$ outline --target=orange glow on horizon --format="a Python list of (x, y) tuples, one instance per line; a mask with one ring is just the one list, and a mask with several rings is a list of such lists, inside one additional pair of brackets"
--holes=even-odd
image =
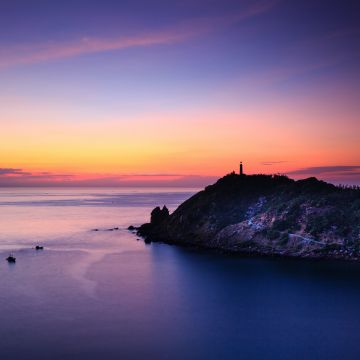
[[(343, 123), (335, 126), (339, 114), (331, 114), (331, 108), (314, 122), (312, 113), (317, 113), (316, 109), (308, 107), (306, 113), (299, 114), (291, 107), (273, 105), (267, 108), (242, 111), (229, 111), (218, 109), (184, 111), (180, 113), (161, 113), (126, 119), (83, 122), (32, 120), (30, 127), (25, 120), (15, 119), (2, 127), (3, 137), (0, 146), (0, 150), (3, 155), (2, 168), (20, 168), (33, 173), (49, 172), (57, 174), (71, 174), (73, 179), (80, 180), (144, 174), (186, 176), (193, 175), (218, 177), (237, 169), (240, 160), (245, 161), (245, 172), (250, 173), (286, 173), (299, 168), (322, 165), (353, 165), (360, 157), (356, 131), (349, 132)], [(353, 123), (352, 129), (360, 128), (358, 124)], [(53, 182), (60, 181), (54, 176)], [(164, 181), (170, 178), (165, 176)]]

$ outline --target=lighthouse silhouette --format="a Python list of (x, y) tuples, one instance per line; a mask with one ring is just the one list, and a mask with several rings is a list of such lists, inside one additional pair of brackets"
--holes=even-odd
[(241, 160), (240, 164), (240, 168), (239, 175), (244, 175), (243, 170), (243, 165)]

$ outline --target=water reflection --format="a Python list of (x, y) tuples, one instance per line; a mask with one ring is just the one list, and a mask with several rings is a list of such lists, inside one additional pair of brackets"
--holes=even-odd
[[(189, 359), (357, 359), (360, 355), (360, 306), (360, 268), (358, 264), (337, 262), (297, 261), (274, 259), (245, 258), (158, 244), (146, 245), (124, 229), (131, 223), (141, 223), (147, 218), (150, 210), (149, 206), (109, 207), (50, 207), (43, 205), (26, 210), (21, 206), (7, 207), (6, 221), (0, 220), (0, 244), (16, 252), (17, 263), (13, 265), (0, 261), (0, 359), (87, 359)], [(93, 227), (106, 228), (118, 226), (120, 231), (90, 232)], [(37, 253), (33, 248), (40, 238), (46, 249)]]

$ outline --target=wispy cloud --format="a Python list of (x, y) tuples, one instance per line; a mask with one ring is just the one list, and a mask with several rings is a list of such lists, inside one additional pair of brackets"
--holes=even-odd
[(260, 163), (262, 164), (261, 165), (269, 166), (274, 165), (285, 163), (288, 161), (264, 161)]
[(190, 175), (163, 173), (145, 173), (123, 174), (72, 174), (56, 173), (40, 171), (41, 172), (31, 172), (16, 168), (0, 168), (0, 187), (15, 187), (19, 186), (23, 187), (32, 186), (30, 187), (49, 186), (75, 186), (80, 187), (99, 186), (103, 187), (120, 186), (159, 186), (203, 187), (215, 181), (216, 177), (212, 176)]
[(22, 169), (14, 168), (0, 168), (0, 176), (17, 175), (24, 176), (32, 174), (28, 172), (24, 172)]
[(350, 29), (341, 29), (334, 31), (328, 32), (319, 36), (295, 42), (288, 47), (284, 49), (279, 62), (275, 64), (267, 64), (253, 72), (246, 72), (239, 77), (235, 77), (230, 82), (232, 92), (234, 88), (245, 88), (247, 92), (254, 90), (264, 89), (267, 91), (274, 86), (289, 81), (302, 78), (320, 71), (331, 71), (333, 68), (346, 61), (360, 55), (358, 51), (354, 47), (350, 47), (345, 51), (341, 46), (348, 37), (354, 37), (358, 36), (360, 32), (360, 28), (352, 28)]
[(94, 186), (107, 187), (114, 187), (118, 186), (129, 187), (183, 187), (196, 188), (203, 187), (215, 182), (218, 178), (213, 176), (191, 175), (168, 176), (140, 175), (135, 176), (121, 176), (89, 178), (90, 179), (80, 179), (64, 184), (69, 186), (90, 187)]
[(177, 33), (173, 32), (155, 33), (147, 35), (142, 35), (131, 37), (103, 38), (98, 38), (84, 37), (79, 39), (66, 42), (51, 42), (39, 44), (16, 46), (1, 52), (0, 67), (6, 67), (21, 64), (29, 64), (43, 62), (51, 60), (70, 58), (82, 55), (123, 49), (128, 48), (172, 43), (182, 41), (191, 36), (191, 32), (182, 31)]
[(351, 185), (360, 184), (360, 165), (335, 165), (331, 166), (324, 166), (308, 167), (285, 172), (287, 175), (292, 176), (296, 178), (314, 176), (319, 178), (330, 182), (336, 184), (347, 184)]
[(0, 168), (0, 186), (24, 186), (35, 183), (39, 182), (43, 184), (49, 182), (63, 182), (68, 181), (74, 178), (74, 175), (70, 174), (61, 174), (46, 172), (33, 172), (27, 171), (23, 169), (17, 168)]
[(337, 165), (335, 166), (327, 166), (309, 167), (295, 170), (288, 172), (287, 173), (287, 174), (292, 175), (316, 175), (333, 174), (352, 175), (360, 175), (360, 165), (342, 166), (344, 165)]
[(147, 47), (157, 45), (163, 45), (177, 43), (218, 30), (221, 28), (264, 13), (272, 9), (280, 0), (266, 1), (258, 1), (254, 3), (249, 7), (238, 13), (225, 16), (198, 18), (182, 22), (173, 27), (155, 31), (151, 31), (131, 36), (120, 36), (100, 38), (86, 36), (61, 42), (49, 41), (49, 42), (33, 44), (22, 44), (0, 49), (0, 68), (4, 68), (16, 65), (25, 64), (32, 64), (61, 59), (71, 58), (83, 55), (120, 50), (135, 47)]
[(330, 59), (318, 60), (312, 62), (311, 60), (306, 64), (290, 65), (292, 61), (288, 61), (288, 64), (284, 64), (281, 66), (274, 66), (268, 69), (260, 70), (256, 73), (250, 74), (241, 79), (242, 84), (246, 84), (248, 88), (251, 87), (259, 88), (260, 87), (265, 87), (265, 88), (291, 80), (296, 78), (300, 78), (310, 73), (315, 72), (319, 70), (329, 69), (337, 65), (341, 60), (341, 56), (337, 56)]

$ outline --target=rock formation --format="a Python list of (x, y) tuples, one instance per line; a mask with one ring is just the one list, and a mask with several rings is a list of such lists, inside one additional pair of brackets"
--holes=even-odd
[(161, 210), (158, 206), (152, 211), (150, 223), (142, 225), (138, 230), (138, 234), (145, 238), (147, 242), (158, 241), (174, 244), (202, 247), (251, 254), (276, 255), (307, 257), (326, 257), (360, 259), (360, 189), (356, 187), (340, 187), (312, 178), (295, 181), (285, 176), (273, 175), (239, 175), (232, 173), (220, 179), (213, 185), (207, 187), (180, 205), (171, 215), (165, 205)]

